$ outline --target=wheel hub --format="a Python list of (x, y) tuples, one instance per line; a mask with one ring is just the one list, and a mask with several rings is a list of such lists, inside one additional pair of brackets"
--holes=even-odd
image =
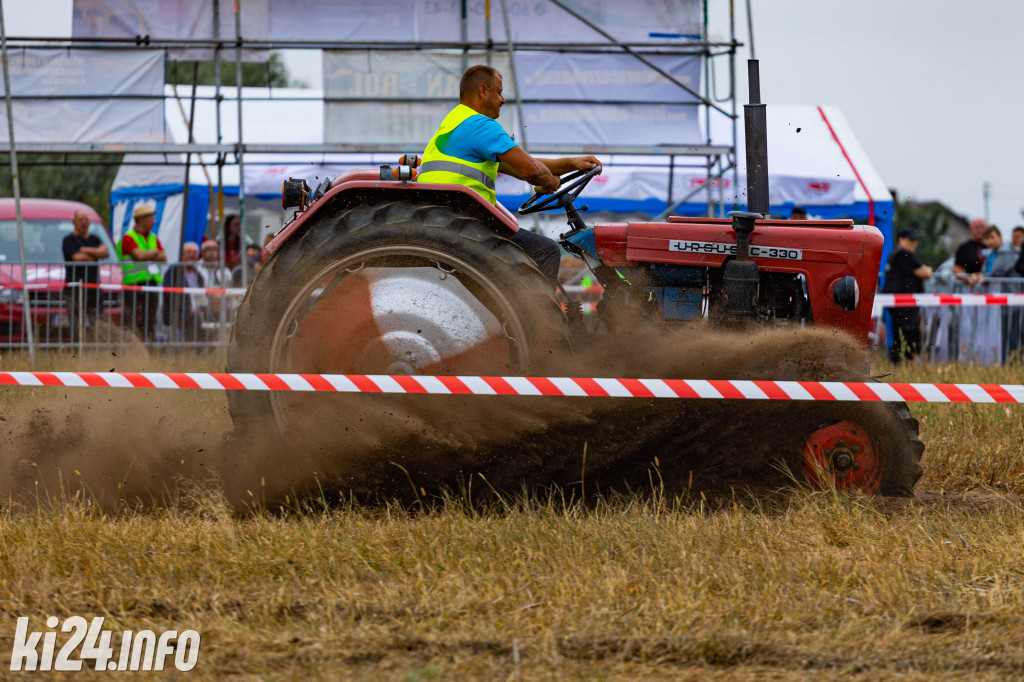
[(321, 287), (298, 325), (290, 344), (291, 371), (407, 374), (484, 373), (501, 369), (508, 360), (508, 341), (497, 318), (448, 271), (430, 267), (366, 267), (339, 277)]
[(884, 468), (877, 444), (873, 443), (867, 431), (855, 422), (845, 420), (838, 423), (822, 427), (809, 435), (804, 451), (802, 472), (808, 484), (816, 488), (833, 487), (844, 490), (857, 490), (870, 494), (876, 492), (882, 481)]

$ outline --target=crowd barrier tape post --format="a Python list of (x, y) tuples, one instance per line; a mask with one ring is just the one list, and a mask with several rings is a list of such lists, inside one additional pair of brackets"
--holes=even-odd
[(0, 372), (0, 386), (237, 390), (424, 395), (477, 395), (500, 396), (780, 400), (791, 401), (992, 403), (1024, 403), (1024, 385), (1004, 384), (954, 384), (733, 380), (535, 377), (302, 374), (100, 372)]

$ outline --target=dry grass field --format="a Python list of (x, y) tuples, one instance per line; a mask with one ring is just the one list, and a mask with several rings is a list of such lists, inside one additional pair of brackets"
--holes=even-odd
[[(475, 505), (459, 494), (410, 509), (384, 501), (372, 507), (314, 498), (294, 503), (288, 512), (232, 514), (212, 483), (168, 486), (153, 508), (112, 510), (85, 493), (67, 501), (35, 486), (32, 503), (0, 508), (0, 669), (7, 670), (17, 616), (28, 616), (37, 630), (48, 616), (104, 616), (107, 630), (197, 630), (203, 637), (198, 663), (189, 676), (202, 679), (470, 680), (887, 679), (1024, 679), (1024, 406), (914, 405), (927, 447), (917, 499), (890, 500), (797, 489), (755, 498), (739, 489), (728, 499), (680, 501), (658, 493), (608, 497), (583, 505), (566, 493), (525, 493)], [(33, 467), (31, 443), (68, 440), (71, 427), (58, 416), (109, 401), (138, 424), (152, 417), (182, 451), (197, 450), (228, 423), (222, 393), (163, 391), (143, 403), (115, 391), (7, 388), (0, 392), (3, 466)], [(895, 370), (892, 381), (1024, 383), (1022, 368), (913, 367)], [(7, 357), (0, 369), (25, 368)], [(176, 419), (160, 421), (169, 409)]]

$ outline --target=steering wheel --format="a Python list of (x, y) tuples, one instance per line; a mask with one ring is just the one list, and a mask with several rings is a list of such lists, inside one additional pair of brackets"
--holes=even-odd
[(523, 215), (550, 210), (555, 210), (572, 203), (592, 179), (602, 171), (602, 166), (598, 166), (588, 171), (574, 171), (561, 177), (561, 187), (550, 195), (540, 192), (533, 193), (518, 209), (518, 214)]

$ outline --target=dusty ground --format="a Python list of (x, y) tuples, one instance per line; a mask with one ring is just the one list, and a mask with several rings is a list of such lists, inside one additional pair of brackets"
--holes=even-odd
[[(787, 405), (732, 401), (601, 400), (300, 395), (278, 398), (296, 425), (284, 439), (272, 428), (225, 443), (221, 436), (231, 429), (223, 393), (112, 389), (7, 389), (0, 441), (0, 497), (32, 502), (38, 495), (82, 488), (109, 509), (123, 502), (149, 504), (170, 493), (177, 479), (200, 480), (217, 476), (231, 505), (278, 504), (305, 494), (419, 501), (445, 490), (476, 486), (478, 495), (557, 485), (575, 494), (592, 493), (648, 489), (654, 484), (674, 495), (727, 494), (735, 485), (759, 484), (768, 490), (789, 485), (800, 466), (804, 432), (856, 412), (866, 421), (883, 406)], [(797, 330), (744, 336), (686, 333), (637, 341), (626, 354), (618, 345), (595, 348), (575, 366), (566, 366), (566, 375), (696, 378), (860, 378), (866, 363), (861, 352), (846, 339), (826, 332)], [(147, 357), (143, 349), (131, 347), (105, 355), (62, 360), (81, 369), (154, 370), (167, 360)]]
[[(765, 429), (769, 406), (612, 403), (593, 408), (568, 401), (449, 403), (443, 410), (377, 399), (339, 404), (344, 418), (319, 419), (327, 443), (221, 442), (230, 425), (222, 392), (7, 388), (0, 391), (0, 475), (5, 503), (0, 511), (0, 607), (11, 624), (16, 616), (105, 616), (108, 629), (197, 629), (205, 638), (196, 677), (204, 679), (629, 679), (1019, 679), (1024, 678), (1024, 570), (1024, 416), (1017, 406), (914, 405), (926, 444), (925, 474), (912, 500), (802, 492), (765, 458), (786, 442)], [(851, 361), (843, 344), (809, 353), (804, 336), (761, 339), (727, 353), (721, 339), (697, 339), (671, 347), (671, 364), (706, 360), (686, 378), (750, 376), (842, 378)], [(52, 359), (41, 369), (220, 370), (218, 358), (160, 359), (129, 349), (114, 356)], [(1022, 383), (1021, 368), (899, 368), (891, 380)], [(656, 363), (618, 367), (644, 377), (673, 369)], [(781, 347), (797, 362), (771, 366), (762, 360)], [(721, 447), (745, 432), (740, 458), (730, 457)], [(0, 651), (10, 651), (14, 627), (0, 630)], [(528, 434), (500, 443), (493, 436), (515, 428)], [(23, 360), (4, 356), (0, 369), (25, 369)], [(605, 487), (617, 476), (627, 477), (634, 489)], [(555, 438), (572, 446), (551, 449)]]

